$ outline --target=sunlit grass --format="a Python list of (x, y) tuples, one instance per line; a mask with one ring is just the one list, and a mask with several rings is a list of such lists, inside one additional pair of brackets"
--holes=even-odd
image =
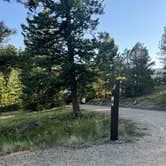
[(14, 115), (9, 115), (5, 116), (0, 116), (0, 120), (9, 119), (10, 118), (14, 118), (16, 116)]
[[(43, 149), (56, 146), (81, 147), (90, 146), (96, 144), (109, 143), (110, 121), (110, 117), (107, 115), (101, 113), (82, 111), (80, 118), (75, 118), (69, 108), (58, 108), (50, 110), (39, 112), (22, 112), (4, 113), (0, 114), (0, 135), (1, 133), (0, 142), (0, 153), (9, 153), (18, 151), (29, 150)], [(133, 138), (141, 133), (133, 122), (126, 120), (120, 120), (119, 134), (121, 139), (128, 142), (132, 142)]]

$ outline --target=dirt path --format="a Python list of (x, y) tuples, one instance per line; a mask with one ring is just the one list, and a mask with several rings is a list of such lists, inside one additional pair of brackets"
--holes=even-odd
[[(120, 117), (130, 119), (138, 123), (139, 126), (142, 127), (147, 128), (147, 135), (136, 142), (132, 144), (118, 144), (118, 143), (95, 146), (89, 148), (79, 149), (73, 150), (60, 147), (39, 152), (26, 152), (14, 154), (9, 155), (4, 157), (0, 157), (0, 166), (166, 166), (166, 112), (158, 111), (153, 111), (134, 109), (120, 108)], [(82, 105), (82, 109), (99, 110), (105, 111), (109, 113), (110, 108), (101, 106)]]

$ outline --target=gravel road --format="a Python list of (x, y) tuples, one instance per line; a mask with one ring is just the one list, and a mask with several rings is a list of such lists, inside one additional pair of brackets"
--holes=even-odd
[[(0, 157), (0, 166), (166, 166), (166, 112), (162, 111), (143, 110), (126, 108), (120, 108), (120, 117), (130, 119), (136, 122), (141, 127), (147, 128), (147, 135), (142, 138), (134, 143), (130, 144), (121, 144), (117, 143), (94, 146), (89, 148), (77, 149), (69, 149), (61, 147), (57, 147), (56, 149), (51, 149), (43, 151), (33, 152), (22, 152)], [(83, 105), (82, 108), (92, 110), (109, 112), (110, 108), (102, 106)]]

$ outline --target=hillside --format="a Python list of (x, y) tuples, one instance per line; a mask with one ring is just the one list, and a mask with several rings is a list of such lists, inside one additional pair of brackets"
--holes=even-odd
[(153, 93), (148, 95), (143, 96), (134, 98), (122, 98), (121, 101), (121, 106), (126, 107), (139, 108), (148, 109), (165, 110), (166, 112), (166, 87), (164, 86), (165, 87), (160, 87), (155, 89)]

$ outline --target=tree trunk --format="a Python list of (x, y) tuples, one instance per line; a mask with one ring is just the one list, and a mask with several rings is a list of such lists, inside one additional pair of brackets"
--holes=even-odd
[(73, 50), (70, 44), (68, 46), (69, 50), (68, 52), (69, 58), (69, 62), (71, 66), (69, 67), (71, 67), (69, 72), (70, 78), (70, 86), (71, 90), (72, 102), (73, 112), (76, 117), (79, 116), (80, 111), (78, 99), (77, 88), (77, 84), (76, 75), (75, 68), (74, 59)]
[(75, 73), (74, 71), (71, 75), (71, 88), (72, 102), (73, 112), (76, 117), (78, 117), (80, 112), (79, 104), (78, 100), (77, 89), (77, 83), (75, 75)]
[(74, 46), (72, 45), (73, 37), (71, 34), (72, 32), (71, 18), (70, 13), (71, 8), (69, 8), (66, 12), (66, 19), (67, 17), (66, 21), (65, 36), (63, 36), (67, 39), (66, 42), (67, 40), (68, 56), (68, 61), (70, 65), (69, 76), (70, 74), (70, 85), (69, 85), (71, 89), (72, 102), (73, 112), (76, 118), (77, 116), (78, 118), (80, 111), (78, 99), (77, 90), (77, 84), (75, 68), (74, 57)]

